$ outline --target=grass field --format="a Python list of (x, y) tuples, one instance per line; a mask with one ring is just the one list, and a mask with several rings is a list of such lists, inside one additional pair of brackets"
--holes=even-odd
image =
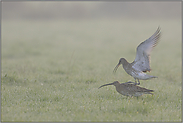
[[(181, 20), (118, 20), (113, 19), (109, 20), (75, 20), (29, 21), (2, 21), (1, 64), (2, 62), (1, 85), (1, 121), (127, 121), (182, 121), (181, 108), (182, 110), (182, 99), (181, 60)], [(140, 86), (155, 90), (154, 95), (144, 95), (138, 98), (134, 97), (126, 97), (117, 93), (114, 86), (109, 86), (98, 89), (99, 86), (118, 80), (120, 82), (133, 81), (135, 80), (131, 77), (120, 66), (115, 74), (111, 73), (121, 57), (125, 58), (131, 63), (135, 58), (136, 47), (143, 41), (151, 36), (156, 30), (159, 25), (162, 31), (162, 36), (161, 40), (157, 46), (153, 51), (151, 57), (151, 65), (152, 71), (147, 74), (158, 76), (158, 79), (142, 80)]]

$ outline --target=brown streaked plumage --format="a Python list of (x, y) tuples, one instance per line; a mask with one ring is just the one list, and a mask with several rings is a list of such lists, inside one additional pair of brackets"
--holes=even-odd
[(144, 94), (152, 94), (153, 96), (153, 93), (150, 93), (155, 91), (147, 89), (146, 88), (140, 87), (134, 84), (129, 84), (134, 82), (130, 82), (130, 81), (125, 83), (121, 83), (121, 85), (118, 81), (114, 81), (113, 83), (106, 84), (99, 87), (99, 88), (110, 85), (114, 85), (116, 87), (116, 91), (121, 94), (125, 96), (140, 96)]
[(119, 61), (119, 62), (116, 67), (115, 67), (113, 72), (117, 72), (116, 71), (121, 64), (122, 64), (125, 71), (135, 79), (135, 84), (137, 84), (136, 79), (138, 80), (138, 85), (140, 84), (139, 80), (145, 80), (153, 78), (158, 78), (155, 76), (148, 75), (144, 72), (150, 71), (149, 72), (151, 71), (150, 66), (150, 56), (151, 52), (153, 49), (157, 44), (158, 43), (161, 36), (160, 27), (158, 27), (157, 31), (149, 38), (143, 42), (137, 47), (136, 56), (135, 60), (131, 63), (128, 62), (125, 58), (121, 58)]

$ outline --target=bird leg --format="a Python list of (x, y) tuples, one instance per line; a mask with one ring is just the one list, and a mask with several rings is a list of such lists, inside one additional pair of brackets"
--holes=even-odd
[(134, 85), (137, 85), (136, 78), (135, 79), (134, 77), (135, 81)]
[(137, 79), (138, 81), (137, 85), (140, 85), (140, 83), (139, 79)]

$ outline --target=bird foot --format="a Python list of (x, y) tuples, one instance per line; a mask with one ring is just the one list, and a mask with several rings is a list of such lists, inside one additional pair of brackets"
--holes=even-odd
[(140, 85), (140, 83), (136, 83), (135, 81), (134, 85)]
[(128, 83), (133, 83), (134, 85), (134, 82), (128, 81), (130, 82), (125, 82)]
[(128, 81), (130, 82), (125, 82), (127, 83), (137, 85), (139, 83)]

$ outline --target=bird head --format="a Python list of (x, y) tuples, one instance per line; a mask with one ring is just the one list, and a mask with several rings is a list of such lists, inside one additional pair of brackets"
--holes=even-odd
[(119, 60), (119, 62), (115, 68), (114, 68), (113, 72), (115, 73), (120, 65), (123, 64), (125, 64), (127, 62), (126, 59), (122, 58)]

